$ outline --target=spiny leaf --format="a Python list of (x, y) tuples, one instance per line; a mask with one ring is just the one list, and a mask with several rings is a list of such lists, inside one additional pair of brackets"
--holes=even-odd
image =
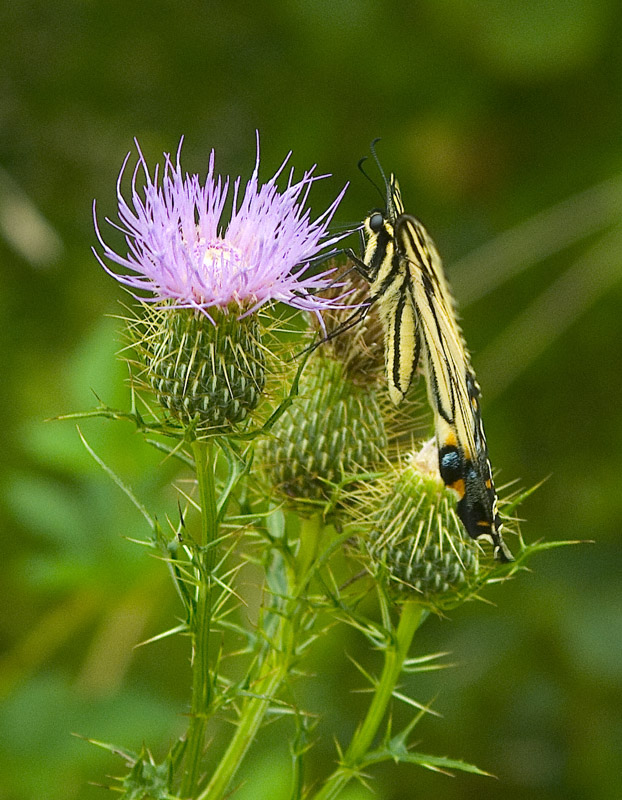
[(380, 748), (367, 754), (362, 762), (362, 766), (367, 766), (389, 760), (399, 763), (406, 763), (415, 764), (436, 772), (452, 776), (454, 770), (490, 777), (494, 776), (476, 766), (462, 760), (436, 756), (408, 750), (405, 744), (396, 738), (392, 739), (389, 746)]
[(155, 531), (157, 525), (157, 521), (149, 513), (145, 507), (136, 497), (132, 491), (100, 457), (95, 452), (90, 446), (78, 427), (78, 434), (83, 444), (91, 456), (112, 479), (126, 495), (146, 519), (151, 528)]
[(428, 714), (441, 718), (442, 714), (433, 710), (429, 705), (425, 705), (418, 702), (406, 695), (395, 690), (391, 693), (393, 697), (403, 702)]

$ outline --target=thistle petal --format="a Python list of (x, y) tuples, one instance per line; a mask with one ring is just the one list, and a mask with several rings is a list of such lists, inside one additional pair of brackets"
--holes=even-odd
[[(350, 232), (331, 237), (329, 225), (346, 190), (347, 184), (323, 213), (313, 220), (306, 204), (312, 184), (329, 176), (314, 174), (315, 166), (305, 172), (301, 180), (294, 182), (292, 171), (285, 189), (279, 189), (276, 182), (289, 160), (289, 154), (274, 176), (263, 185), (259, 183), (259, 140), (255, 168), (243, 191), (239, 176), (233, 183), (233, 205), (230, 221), (223, 227), (222, 218), (231, 183), (230, 179), (215, 174), (215, 154), (211, 151), (204, 183), (199, 176), (182, 172), (180, 160), (181, 141), (175, 162), (165, 153), (163, 170), (156, 166), (152, 175), (137, 141), (138, 160), (132, 176), (129, 199), (122, 194), (121, 184), (130, 156), (126, 157), (117, 182), (118, 222), (105, 220), (124, 234), (127, 246), (126, 255), (115, 252), (104, 240), (94, 211), (95, 231), (103, 253), (93, 252), (104, 269), (133, 292), (147, 292), (149, 296), (139, 298), (148, 302), (165, 302), (174, 308), (194, 308), (204, 312), (213, 307), (225, 308), (235, 304), (248, 313), (271, 301), (278, 301), (318, 314), (323, 309), (338, 306), (338, 301), (317, 296), (316, 292), (328, 287), (333, 269), (311, 275), (309, 265), (319, 257), (334, 253), (336, 243)], [(115, 272), (108, 262), (122, 266), (130, 274)]]

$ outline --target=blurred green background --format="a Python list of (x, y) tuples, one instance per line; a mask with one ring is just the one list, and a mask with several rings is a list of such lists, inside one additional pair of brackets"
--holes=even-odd
[[(96, 405), (98, 395), (111, 405), (127, 405), (124, 368), (115, 358), (123, 293), (91, 256), (93, 197), (101, 215), (115, 213), (115, 180), (136, 135), (151, 164), (185, 135), (184, 167), (202, 173), (215, 146), (219, 171), (247, 176), (255, 160), (255, 128), (262, 134), (262, 176), (269, 177), (290, 149), (300, 170), (315, 163), (335, 177), (316, 186), (311, 202), (319, 213), (346, 180), (352, 181), (336, 223), (354, 224), (379, 200), (355, 167), (377, 135), (382, 162), (399, 175), (408, 208), (425, 222), (444, 255), (483, 392), (486, 429), (499, 484), (517, 477), (525, 487), (551, 476), (523, 507), (525, 539), (594, 539), (595, 543), (553, 551), (533, 562), (533, 570), (490, 594), (496, 605), (472, 604), (423, 626), (416, 652), (449, 650), (456, 668), (415, 681), (407, 690), (445, 715), (420, 724), (421, 751), (466, 759), (499, 776), (499, 780), (462, 776), (452, 779), (413, 768), (380, 769), (372, 782), (377, 798), (619, 799), (622, 795), (622, 615), (620, 526), (622, 226), (622, 6), (614, 0), (409, 0), (217, 2), (18, 0), (0, 10), (0, 214), (2, 398), (1, 524), (2, 542), (0, 793), (1, 800), (99, 798), (104, 792), (87, 784), (123, 770), (115, 758), (72, 736), (72, 732), (138, 749), (145, 740), (159, 757), (184, 726), (189, 680), (187, 642), (177, 638), (134, 650), (133, 645), (174, 624), (179, 608), (163, 566), (124, 538), (145, 535), (142, 519), (87, 455), (72, 423), (44, 422), (47, 417)], [(176, 513), (176, 496), (168, 485), (175, 473), (125, 423), (81, 425), (93, 448), (161, 515)], [(345, 738), (362, 700), (343, 696), (343, 688), (362, 683), (342, 653), (342, 640), (327, 644), (318, 661), (310, 707), (331, 709), (325, 726)], [(265, 778), (265, 796), (280, 800), (289, 757), (281, 736), (270, 734), (251, 752), (245, 773)], [(344, 633), (349, 653), (361, 659), (362, 641)], [(335, 752), (327, 741), (320, 750), (327, 767)], [(352, 789), (351, 798), (371, 798), (369, 791)]]

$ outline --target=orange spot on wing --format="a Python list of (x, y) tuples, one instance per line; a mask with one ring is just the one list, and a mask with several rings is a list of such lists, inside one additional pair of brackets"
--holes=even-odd
[(452, 430), (446, 436), (443, 443), (443, 446), (448, 446), (457, 447), (457, 439), (455, 434)]
[(459, 496), (459, 500), (463, 498), (465, 494), (465, 483), (463, 479), (459, 479), (449, 486), (450, 488), (457, 492)]

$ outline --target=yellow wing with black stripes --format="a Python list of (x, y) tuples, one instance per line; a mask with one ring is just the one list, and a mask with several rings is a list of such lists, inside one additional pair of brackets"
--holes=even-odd
[(365, 221), (366, 249), (359, 269), (370, 283), (370, 303), (376, 304), (384, 327), (387, 378), (390, 396), (395, 404), (399, 404), (408, 390), (420, 360), (426, 377), (429, 400), (434, 412), (440, 474), (446, 484), (458, 493), (458, 513), (470, 537), (487, 539), (493, 544), (495, 555), (501, 562), (513, 559), (501, 535), (501, 523), (480, 409), (480, 391), (456, 317), (453, 301), (436, 247), (425, 229), (416, 218), (405, 213), (397, 180), (392, 175), (387, 184), (387, 209), (372, 211)]

